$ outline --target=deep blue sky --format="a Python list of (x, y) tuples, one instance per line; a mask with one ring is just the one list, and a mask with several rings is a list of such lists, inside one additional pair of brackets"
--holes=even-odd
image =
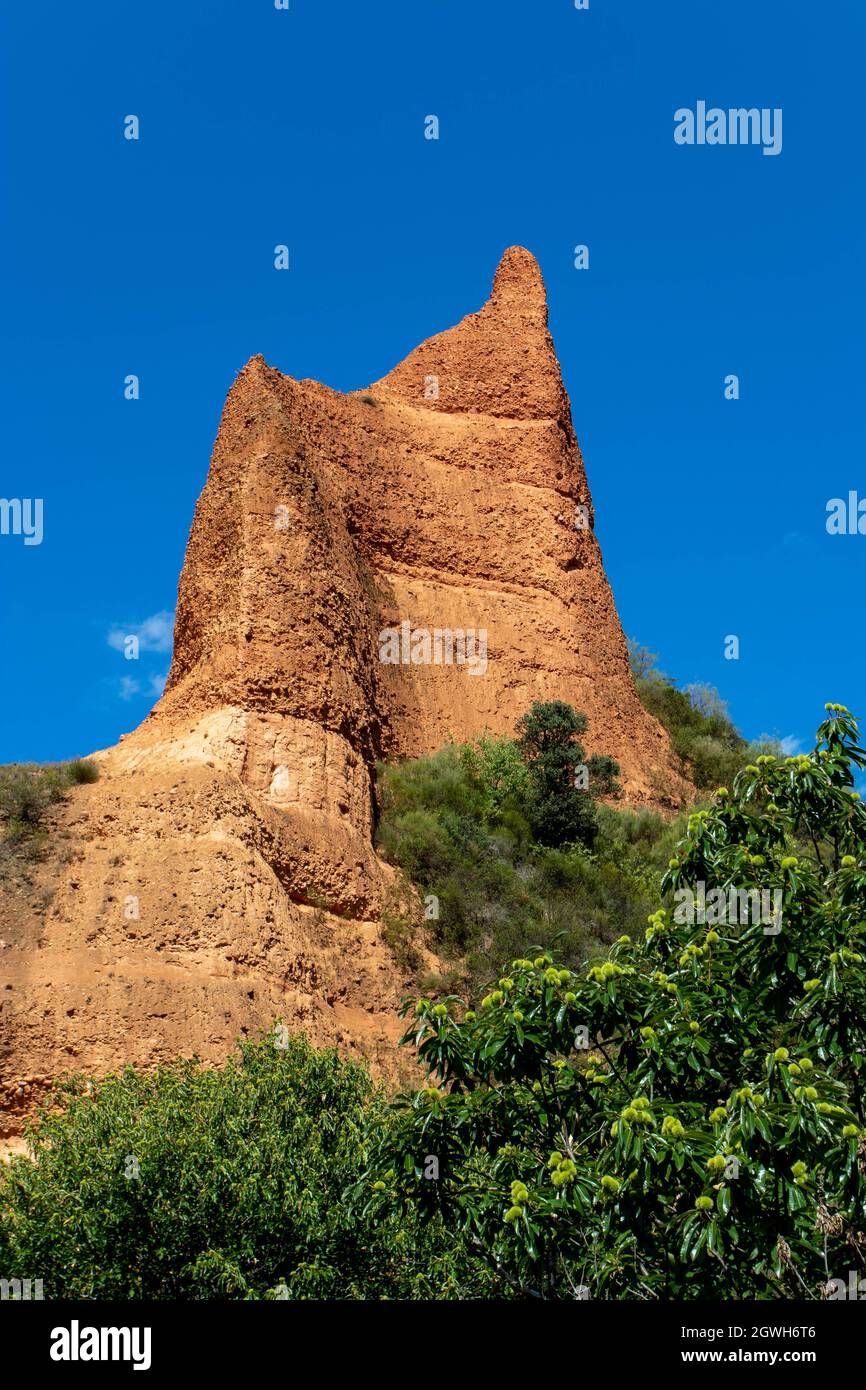
[[(866, 713), (866, 536), (827, 536), (826, 501), (866, 487), (863, 411), (866, 7), (861, 0), (596, 0), (582, 13), (569, 0), (293, 1), (285, 13), (268, 0), (148, 0), (147, 4), (42, 0), (4, 16), (0, 87), (3, 195), (3, 497), (44, 497), (45, 537), (40, 547), (0, 535), (0, 760), (64, 758), (109, 745), (144, 717), (169, 661), (156, 624), (138, 663), (125, 661), (109, 635), (173, 609), (186, 540), (225, 395), (237, 370), (256, 351), (287, 373), (351, 390), (378, 378), (420, 341), (482, 305), (502, 249), (519, 242), (538, 255), (547, 282), (554, 335), (596, 504), (599, 539), (623, 623), (679, 680), (715, 683), (746, 735), (770, 731), (807, 743), (829, 698)], [(783, 108), (783, 152), (773, 159), (750, 147), (676, 147), (673, 111), (697, 103)], [(274, 244), (290, 245), (291, 271), (273, 270)], [(125, 374), (141, 376), (141, 400), (123, 400)], [(590, 271), (573, 269), (574, 244), (590, 245)], [(740, 375), (741, 400), (724, 401), (725, 374)], [(741, 637), (740, 661), (722, 658), (727, 633)], [(423, 139), (425, 115), (440, 116), (441, 140)], [(122, 138), (126, 114), (141, 120), (138, 143)]]

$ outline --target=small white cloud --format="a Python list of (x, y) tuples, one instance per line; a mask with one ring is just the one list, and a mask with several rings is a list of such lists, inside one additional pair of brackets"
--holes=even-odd
[(148, 693), (155, 696), (160, 697), (164, 690), (168, 673), (154, 673), (149, 677)]
[(785, 756), (795, 756), (803, 751), (802, 741), (797, 737), (793, 735), (788, 735), (779, 740), (782, 751)]
[(109, 644), (113, 649), (122, 651), (128, 638), (132, 636), (138, 638), (139, 651), (166, 652), (171, 650), (173, 642), (174, 612), (164, 610), (144, 619), (141, 623), (125, 625), (115, 624), (109, 631), (107, 639)]
[(132, 677), (124, 676), (120, 682), (120, 698), (124, 700), (129, 700), (139, 693), (140, 689), (140, 683)]

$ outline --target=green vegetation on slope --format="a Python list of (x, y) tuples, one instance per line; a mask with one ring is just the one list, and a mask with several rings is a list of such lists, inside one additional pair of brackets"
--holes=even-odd
[[(476, 983), (489, 973), (490, 963), (523, 952), (530, 941), (546, 946), (553, 942), (568, 964), (576, 965), (592, 949), (641, 924), (654, 904), (655, 885), (684, 826), (648, 811), (616, 810), (597, 799), (618, 795), (618, 766), (600, 755), (587, 759), (577, 738), (586, 730), (586, 718), (561, 702), (535, 705), (519, 723), (516, 740), (486, 736), (469, 745), (450, 744), (427, 758), (379, 767), (381, 814), (376, 843), (382, 855), (402, 870), (428, 903), (427, 935), (434, 949), (453, 964), (453, 982), (463, 973)], [(408, 964), (407, 946), (421, 928), (405, 921), (400, 928), (391, 922), (389, 940), (400, 944)]]
[[(707, 808), (692, 812), (656, 889), (649, 919), (578, 970), (554, 960), (554, 950), (524, 949), (475, 1000), (422, 998), (405, 1006), (413, 1021), (404, 1040), (430, 1069), (431, 1084), (386, 1103), (362, 1070), (277, 1029), (214, 1072), (194, 1062), (62, 1088), (59, 1113), (44, 1116), (31, 1132), (33, 1158), (16, 1157), (0, 1175), (0, 1266), (6, 1279), (43, 1277), (47, 1298), (578, 1298), (819, 1298), (866, 1263), (866, 813), (854, 787), (854, 772), (866, 765), (854, 718), (840, 706), (829, 706), (813, 754), (783, 759), (771, 754), (744, 768)], [(494, 823), (510, 812), (510, 777), (482, 781), (485, 811), (478, 812), (471, 754), (452, 749), (399, 772), (410, 816), (433, 803), (442, 815)], [(640, 817), (616, 817), (622, 858), (636, 854), (648, 875), (662, 842)], [(782, 914), (774, 926), (727, 910), (729, 889), (779, 894)], [(711, 916), (697, 915), (700, 883), (720, 896)], [(489, 757), (522, 779), (510, 750), (494, 747)], [(599, 807), (599, 839), (610, 811)]]
[(630, 661), (639, 696), (646, 709), (666, 728), (674, 751), (681, 761), (684, 775), (700, 790), (704, 791), (729, 782), (744, 765), (762, 754), (779, 754), (781, 750), (776, 739), (764, 737), (751, 743), (744, 739), (730, 720), (725, 703), (713, 687), (697, 683), (682, 690), (655, 665), (658, 656), (629, 638)]
[[(783, 759), (765, 754), (719, 791), (713, 807), (694, 813), (659, 888), (675, 897), (675, 910), (658, 908), (638, 937), (624, 933), (606, 955), (581, 972), (557, 968), (550, 953), (516, 958), (473, 1010), (457, 998), (416, 1001), (407, 1038), (427, 1063), (435, 1084), (396, 1101), (382, 1126), (379, 1155), (367, 1174), (368, 1212), (427, 1209), (456, 1231), (472, 1230), (477, 1247), (525, 1296), (643, 1298), (821, 1298), (830, 1282), (866, 1268), (866, 817), (853, 774), (866, 765), (855, 720), (843, 706), (830, 705), (813, 754)], [(729, 898), (731, 890), (769, 894), (779, 913), (758, 913)], [(425, 1181), (417, 1156), (424, 1151), (439, 1156), (439, 1181)]]
[(71, 786), (97, 781), (99, 775), (97, 764), (83, 759), (76, 759), (66, 763), (41, 765), (31, 764), (11, 764), (0, 766), (0, 822), (5, 840), (11, 844), (38, 843), (40, 824), (48, 808), (62, 799)]
[[(425, 924), (431, 946), (453, 966), (440, 985), (477, 984), (489, 972), (490, 962), (521, 954), (529, 941), (546, 948), (555, 941), (558, 955), (572, 967), (592, 950), (640, 927), (655, 902), (658, 879), (686, 825), (686, 813), (672, 820), (648, 810), (632, 811), (610, 805), (619, 797), (619, 769), (611, 757), (587, 757), (578, 739), (587, 731), (587, 718), (561, 701), (538, 703), (518, 723), (515, 739), (486, 736), (469, 745), (450, 744), (429, 757), (378, 768), (381, 815), (376, 846), (416, 886), (427, 903)], [(685, 775), (702, 791), (729, 781), (756, 756), (781, 754), (779, 743), (768, 738), (749, 744), (734, 727), (718, 694), (706, 685), (680, 690), (655, 667), (655, 655), (631, 641), (631, 661), (639, 694), (646, 707), (667, 729)], [(389, 915), (384, 932), (402, 965), (417, 966), (418, 923)]]

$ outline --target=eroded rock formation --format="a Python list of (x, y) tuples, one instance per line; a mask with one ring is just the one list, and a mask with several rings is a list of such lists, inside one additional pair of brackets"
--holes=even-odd
[(65, 857), (45, 870), (45, 908), (2, 913), (2, 1072), (14, 1113), (63, 1067), (101, 1070), (193, 1052), (219, 1061), (239, 1032), (254, 1034), (277, 1019), (381, 1061), (400, 1031), (396, 1008), (404, 982), (378, 931), (383, 904), (395, 891), (394, 874), (373, 852), (376, 759), (415, 756), (486, 730), (509, 734), (533, 700), (561, 698), (589, 715), (588, 748), (617, 758), (632, 803), (678, 801), (684, 792), (664, 732), (643, 709), (634, 690), (622, 632), (594, 533), (591, 498), (551, 337), (541, 273), (529, 251), (512, 247), (501, 260), (488, 304), (450, 330), (431, 338), (368, 390), (345, 395), (313, 381), (295, 381), (254, 356), (239, 375), (226, 402), (206, 486), (198, 502), (179, 589), (173, 660), (165, 694), (140, 728), (98, 758), (102, 775), (58, 812), (55, 830)]

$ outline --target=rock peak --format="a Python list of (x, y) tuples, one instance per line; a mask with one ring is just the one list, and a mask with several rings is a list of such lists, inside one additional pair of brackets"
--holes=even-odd
[(512, 246), (505, 251), (496, 270), (490, 302), (491, 306), (517, 308), (528, 318), (534, 317), (545, 327), (547, 323), (547, 296), (539, 263), (533, 254), (522, 246)]
[(452, 414), (479, 414), (523, 420), (557, 419), (564, 422), (570, 416), (558, 362), (547, 326), (547, 298), (539, 264), (528, 249), (514, 245), (505, 251), (496, 271), (490, 297), (479, 311), (471, 313), (455, 326), (426, 340), (370, 390), (410, 404)]

